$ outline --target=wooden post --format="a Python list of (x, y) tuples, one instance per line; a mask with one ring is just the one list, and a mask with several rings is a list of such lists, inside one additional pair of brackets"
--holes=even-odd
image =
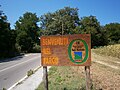
[(48, 77), (47, 70), (47, 66), (43, 66), (43, 78), (44, 86), (44, 90), (48, 90)]
[(85, 72), (86, 84), (86, 90), (91, 90), (91, 84), (90, 71), (90, 66), (85, 66)]

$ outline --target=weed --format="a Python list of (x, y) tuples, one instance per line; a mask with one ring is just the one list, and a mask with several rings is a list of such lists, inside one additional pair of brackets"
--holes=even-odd
[(5, 88), (1, 89), (4, 90), (8, 90)]
[(33, 73), (34, 75), (34, 71), (30, 69), (27, 73), (27, 75), (28, 77), (32, 75)]

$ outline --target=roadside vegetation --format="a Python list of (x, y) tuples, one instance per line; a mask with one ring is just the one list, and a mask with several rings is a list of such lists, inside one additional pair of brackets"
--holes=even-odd
[(27, 73), (27, 75), (28, 77), (32, 75), (33, 73), (34, 75), (34, 71), (30, 69)]
[[(49, 90), (85, 90), (85, 78), (84, 67), (58, 67), (52, 66), (54, 67), (51, 67), (48, 73), (48, 80)], [(120, 80), (116, 79), (120, 77), (120, 70), (117, 70), (112, 68), (98, 63), (92, 62), (91, 70), (92, 84), (92, 90), (97, 90), (112, 89), (110, 90), (117, 88), (115, 89), (119, 89), (119, 81)], [(116, 45), (111, 45), (100, 47), (96, 49), (91, 49), (93, 50), (91, 51), (95, 53), (94, 54), (92, 53), (92, 59), (93, 61), (97, 59), (99, 61), (101, 61), (117, 67), (120, 67), (118, 61), (119, 63), (120, 48), (120, 44), (114, 44)], [(44, 90), (44, 86), (43, 81), (36, 90)], [(113, 78), (110, 78), (111, 76)], [(108, 76), (109, 78), (107, 78)], [(115, 57), (117, 58), (114, 58)], [(107, 74), (107, 77), (106, 76)]]
[(106, 56), (110, 56), (118, 58), (120, 58), (120, 44), (114, 44), (116, 45), (111, 45), (100, 47), (96, 49), (93, 49), (93, 51), (97, 54), (103, 55)]
[(5, 88), (1, 89), (4, 90), (8, 90)]
[[(48, 80), (49, 90), (85, 90), (85, 77), (79, 73), (79, 69), (76, 67), (67, 67), (69, 66), (59, 67), (54, 66), (52, 67), (51, 67), (48, 73)], [(44, 86), (43, 81), (36, 90), (44, 90)]]

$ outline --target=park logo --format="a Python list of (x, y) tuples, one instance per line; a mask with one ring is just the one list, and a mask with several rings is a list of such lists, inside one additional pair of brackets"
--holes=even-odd
[(72, 40), (69, 45), (68, 48), (68, 54), (69, 58), (73, 63), (78, 64), (82, 64), (86, 62), (88, 58), (88, 46), (86, 42), (84, 40), (80, 39), (75, 39), (77, 40)]

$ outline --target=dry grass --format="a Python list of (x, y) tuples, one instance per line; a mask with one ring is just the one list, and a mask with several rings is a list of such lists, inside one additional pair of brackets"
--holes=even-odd
[[(92, 50), (92, 62), (93, 60), (91, 69), (92, 75), (92, 79), (96, 88), (96, 90), (120, 90), (120, 68), (119, 70), (120, 66), (120, 44), (115, 44), (117, 45), (111, 45), (102, 47), (95, 49)], [(100, 61), (104, 63), (107, 63), (108, 65), (118, 67), (118, 69), (115, 69), (103, 64), (99, 64), (99, 63), (93, 61)]]
[(97, 49), (93, 49), (93, 50), (95, 53), (109, 56), (120, 58), (120, 44), (115, 44), (117, 45), (112, 45), (101, 47)]

